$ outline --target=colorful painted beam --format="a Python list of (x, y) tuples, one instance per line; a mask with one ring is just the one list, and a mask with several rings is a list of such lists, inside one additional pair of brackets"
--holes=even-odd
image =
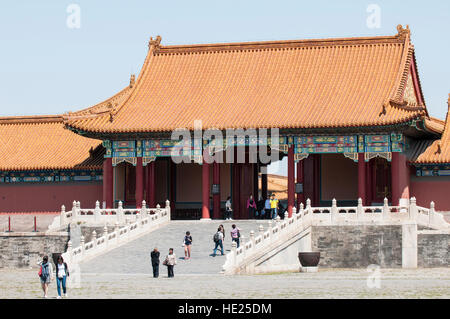
[(450, 176), (450, 163), (446, 164), (432, 165), (425, 165), (417, 166), (416, 169), (416, 176), (420, 177), (431, 176)]
[[(378, 134), (335, 136), (282, 136), (277, 139), (278, 149), (286, 153), (289, 145), (294, 145), (294, 153), (296, 162), (312, 154), (332, 154), (339, 153), (353, 159), (357, 158), (356, 153), (365, 153), (365, 160), (369, 161), (372, 157), (381, 156), (390, 161), (392, 157), (392, 152), (403, 152), (405, 148), (405, 137), (401, 134), (394, 133), (390, 134)], [(248, 136), (239, 136), (225, 137), (222, 141), (214, 139), (192, 139), (182, 144), (177, 140), (161, 139), (137, 141), (104, 141), (103, 144), (107, 149), (105, 157), (113, 157), (113, 166), (123, 161), (136, 165), (136, 157), (142, 157), (147, 159), (144, 164), (158, 157), (189, 156), (194, 159), (202, 156), (202, 151), (208, 147), (217, 151), (226, 149), (228, 145), (243, 146), (270, 146), (274, 148), (276, 143), (269, 137)]]
[(32, 183), (55, 182), (87, 181), (101, 181), (103, 174), (101, 170), (96, 170), (92, 171), (84, 170), (80, 171), (74, 170), (73, 171), (67, 170), (63, 170), (59, 171), (42, 171), (0, 172), (0, 183)]

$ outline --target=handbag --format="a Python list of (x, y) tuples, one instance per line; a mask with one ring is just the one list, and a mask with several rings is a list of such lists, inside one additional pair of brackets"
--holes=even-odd
[(162, 264), (166, 266), (168, 265), (168, 259), (166, 258), (163, 262)]
[(40, 266), (40, 268), (38, 272), (38, 276), (41, 277), (42, 275), (42, 266)]

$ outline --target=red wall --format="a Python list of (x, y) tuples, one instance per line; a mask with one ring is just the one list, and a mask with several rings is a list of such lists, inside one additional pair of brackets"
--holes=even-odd
[(81, 207), (95, 207), (95, 200), (102, 202), (102, 182), (60, 182), (62, 183), (44, 184), (39, 183), (27, 184), (6, 184), (0, 185), (0, 212), (27, 212), (50, 211), (61, 211), (61, 205), (65, 205), (67, 211), (72, 208), (72, 202), (76, 200), (81, 202)]
[(413, 176), (415, 177), (411, 177), (410, 186), (410, 196), (416, 197), (417, 203), (420, 206), (429, 208), (431, 201), (434, 201), (436, 210), (441, 211), (450, 211), (450, 177), (417, 177)]

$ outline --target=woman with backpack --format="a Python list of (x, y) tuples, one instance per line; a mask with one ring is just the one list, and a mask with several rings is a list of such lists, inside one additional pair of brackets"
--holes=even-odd
[(62, 284), (62, 288), (64, 295), (64, 297), (68, 297), (67, 293), (66, 284), (66, 279), (69, 275), (69, 270), (67, 265), (64, 261), (62, 256), (58, 256), (57, 260), (56, 269), (56, 279), (57, 291), (58, 295), (57, 299), (61, 299), (61, 287), (60, 287)]
[(215, 249), (214, 247), (213, 257), (217, 256), (216, 255), (217, 249), (219, 246), (221, 250), (221, 255), (224, 255), (223, 242), (223, 234), (220, 228), (219, 227), (217, 231), (214, 235), (213, 239), (215, 243)]
[(187, 231), (183, 241), (184, 245), (185, 255), (185, 260), (190, 259), (191, 254), (192, 236), (191, 236), (189, 231)]
[(223, 243), (225, 238), (225, 233), (224, 226), (222, 223), (220, 226), (219, 224), (219, 229), (220, 229), (223, 235)]
[(51, 281), (53, 273), (52, 265), (48, 261), (48, 256), (44, 255), (42, 262), (38, 263), (39, 266), (40, 264), (40, 269), (38, 274), (40, 278), (40, 280), (44, 294), (44, 298), (48, 298), (48, 287)]

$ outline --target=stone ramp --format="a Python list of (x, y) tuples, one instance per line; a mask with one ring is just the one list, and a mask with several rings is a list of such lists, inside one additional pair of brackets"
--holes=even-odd
[[(175, 274), (216, 274), (220, 272), (225, 261), (225, 256), (221, 256), (219, 251), (217, 257), (212, 257), (214, 245), (212, 238), (219, 225), (223, 224), (225, 228), (224, 253), (228, 253), (231, 249), (231, 238), (230, 233), (232, 223), (236, 224), (241, 230), (241, 235), (247, 240), (251, 230), (258, 232), (259, 225), (263, 225), (266, 230), (269, 220), (238, 220), (232, 221), (215, 220), (211, 221), (172, 221), (167, 225), (109, 252), (80, 264), (81, 272), (86, 273), (111, 273), (134, 274), (138, 273), (151, 274), (152, 270), (150, 259), (150, 252), (157, 246), (161, 254), (160, 261), (164, 259), (168, 252), (169, 248), (173, 248), (177, 258), (177, 264), (175, 268)], [(182, 243), (186, 231), (190, 231), (193, 239), (191, 260), (184, 260), (184, 250)], [(160, 264), (160, 276), (167, 276), (166, 267)]]

